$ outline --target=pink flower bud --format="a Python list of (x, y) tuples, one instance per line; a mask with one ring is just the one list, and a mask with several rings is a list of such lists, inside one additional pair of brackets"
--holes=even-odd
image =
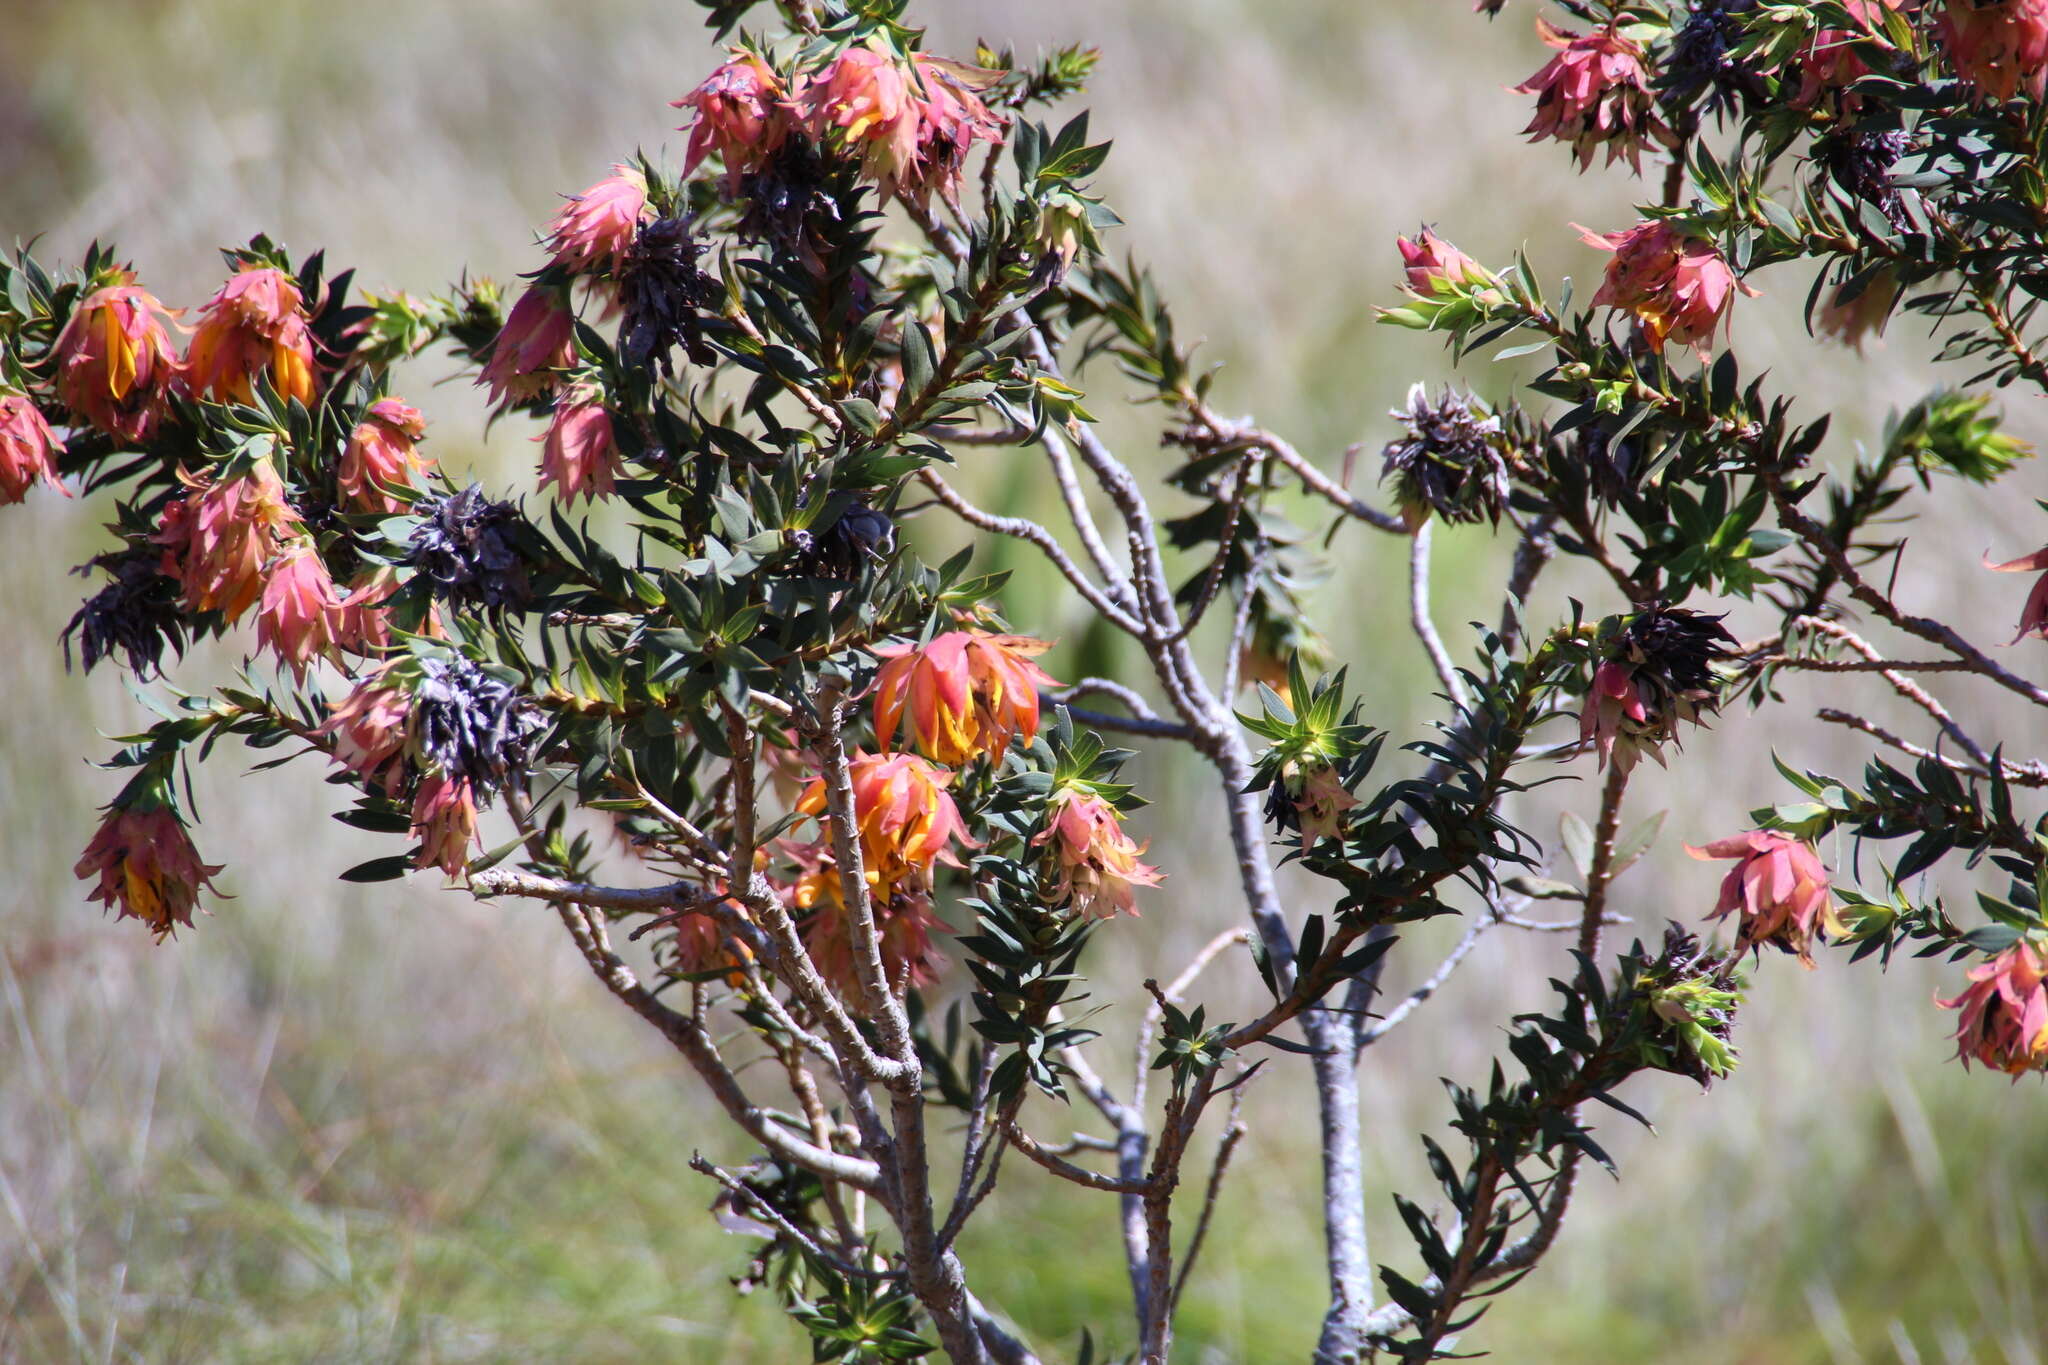
[(575, 273), (615, 270), (635, 239), (640, 223), (652, 215), (647, 202), (647, 184), (641, 171), (624, 165), (614, 165), (611, 175), (568, 201), (550, 226), (549, 249), (558, 265)]
[(1741, 911), (1736, 941), (1741, 949), (1757, 948), (1771, 942), (1798, 956), (1803, 966), (1813, 968), (1809, 944), (1822, 929), (1838, 935), (1844, 932), (1831, 904), (1829, 875), (1810, 844), (1777, 831), (1760, 830), (1712, 842), (1701, 849), (1686, 845), (1686, 852), (1698, 859), (1738, 859), (1737, 865), (1725, 877), (1711, 918)]
[(259, 648), (269, 649), (302, 680), (309, 665), (317, 657), (330, 656), (336, 649), (336, 632), (341, 623), (341, 601), (326, 565), (310, 539), (288, 548), (270, 565), (265, 576), (257, 622)]
[(470, 846), (480, 845), (473, 785), (466, 779), (456, 779), (437, 772), (422, 778), (412, 808), (413, 835), (421, 842), (414, 867), (438, 866), (450, 877), (460, 876), (468, 867)]
[(1936, 22), (1936, 35), (1961, 79), (1982, 95), (2001, 102), (2014, 98), (2022, 88), (2039, 100), (2048, 84), (2048, 0), (1992, 0), (1992, 4), (1970, 0), (1949, 0)]
[(210, 879), (222, 867), (203, 864), (185, 828), (170, 809), (162, 806), (147, 810), (109, 807), (105, 819), (75, 866), (75, 875), (83, 881), (97, 879), (98, 885), (89, 898), (119, 911), (117, 918), (135, 918), (150, 926), (159, 942), (180, 926), (190, 926), (201, 887), (217, 891)]
[(1685, 235), (1664, 221), (1654, 219), (1618, 233), (1602, 235), (1578, 228), (1586, 244), (1616, 253), (1592, 302), (1625, 310), (1636, 316), (1650, 349), (1661, 352), (1668, 340), (1692, 346), (1703, 355), (1730, 309), (1737, 290), (1753, 296), (1756, 292), (1741, 284), (1711, 241)]
[(727, 194), (737, 192), (743, 176), (771, 158), (787, 139), (790, 123), (781, 80), (757, 55), (735, 49), (731, 58), (690, 94), (672, 102), (672, 106), (694, 109), (683, 174), (690, 174), (715, 150), (725, 165)]
[(392, 488), (416, 489), (433, 461), (418, 454), (416, 444), (425, 434), (425, 422), (419, 411), (395, 398), (383, 398), (370, 405), (363, 420), (356, 425), (345, 448), (337, 472), (338, 489), (351, 507), (367, 512), (397, 513), (405, 510), (407, 503), (385, 489)]
[(23, 501), (29, 488), (39, 479), (56, 488), (67, 497), (71, 496), (58, 475), (55, 458), (65, 447), (53, 433), (32, 399), (24, 394), (0, 393), (0, 506)]
[(2023, 939), (1994, 958), (1967, 973), (1971, 984), (1954, 999), (1936, 1001), (1941, 1008), (1961, 1010), (1957, 1031), (1958, 1057), (1966, 1067), (1972, 1059), (2016, 1077), (2029, 1071), (2048, 1069), (2048, 955)]
[(1456, 247), (1425, 227), (1414, 241), (1397, 236), (1397, 245), (1403, 260), (1408, 289), (1423, 299), (1436, 297), (1442, 285), (1459, 286), (1491, 285), (1497, 283), (1496, 277)]
[(549, 287), (530, 286), (513, 307), (490, 352), (478, 382), (490, 386), (493, 403), (525, 400), (553, 390), (560, 381), (556, 372), (575, 365), (574, 318), (561, 291)]
[(315, 393), (313, 344), (299, 288), (293, 279), (277, 269), (249, 267), (238, 271), (202, 309), (202, 316), (193, 333), (184, 367), (184, 382), (189, 393), (225, 402), (252, 403), (255, 381), (266, 374), (278, 395), (310, 406)]
[(170, 316), (153, 295), (133, 284), (117, 284), (97, 290), (79, 303), (57, 341), (59, 398), (68, 409), (105, 434), (132, 443), (146, 442), (157, 428), (165, 391), (178, 368), (163, 319)]
[(616, 477), (623, 471), (613, 431), (612, 419), (596, 390), (578, 389), (558, 401), (549, 428), (539, 439), (543, 444), (540, 480), (542, 488), (554, 483), (559, 498), (568, 503), (580, 495), (591, 501), (614, 493)]
[(1608, 165), (1624, 156), (1639, 173), (1641, 149), (1651, 141), (1669, 146), (1673, 135), (1658, 115), (1640, 45), (1622, 36), (1614, 24), (1583, 37), (1560, 31), (1539, 18), (1536, 27), (1544, 42), (1559, 52), (1515, 92), (1537, 95), (1537, 112), (1525, 131), (1534, 140), (1553, 138), (1571, 143), (1582, 170), (1590, 165), (1597, 147), (1606, 145)]

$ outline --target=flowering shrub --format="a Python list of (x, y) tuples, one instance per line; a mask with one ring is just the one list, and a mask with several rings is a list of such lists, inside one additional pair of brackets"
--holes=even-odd
[[(152, 682), (202, 639), (249, 650), (243, 677), (182, 691), (107, 764), (124, 777), (76, 866), (94, 901), (198, 950), (218, 868), (201, 856), (179, 778), (227, 739), (325, 757), (354, 826), (393, 838), (395, 851), (338, 875), (370, 883), (432, 869), (470, 893), (545, 906), (602, 988), (662, 1035), (760, 1157), (738, 1169), (698, 1161), (818, 1360), (1037, 1361), (1036, 1347), (957, 1248), (997, 1177), (1060, 1179), (1116, 1198), (1133, 1308), (1117, 1335), (1146, 1363), (1167, 1360), (1176, 1305), (1243, 1129), (1234, 1114), (1269, 1052), (1304, 1054), (1317, 1091), (1328, 1296), (1316, 1360), (1437, 1359), (1559, 1236), (1580, 1164), (1606, 1164), (1591, 1106), (1646, 1072), (1710, 1083), (1734, 1067), (1744, 968), (1775, 973), (1766, 944), (1830, 971), (1907, 950), (1956, 962), (1959, 1057), (2014, 1076), (2048, 1070), (2048, 768), (1934, 693), (1926, 674), (2048, 707), (2033, 642), (2048, 635), (2048, 577), (1970, 621), (1925, 616), (1894, 591), (1889, 526), (1922, 501), (2008, 478), (2028, 457), (1979, 388), (2048, 389), (2036, 317), (2048, 278), (2048, 5), (1964, 0), (1560, 0), (1538, 31), (1554, 55), (1523, 86), (1533, 139), (1649, 177), (1632, 222), (1582, 234), (1604, 276), (1582, 302), (1524, 258), (1487, 266), (1429, 228), (1389, 245), (1383, 322), (1437, 334), (1458, 356), (1540, 357), (1540, 373), (1487, 395), (1415, 385), (1379, 449), (1389, 511), (1251, 419), (1226, 419), (1152, 281), (1102, 250), (1118, 219), (1090, 188), (1108, 153), (1082, 113), (1047, 118), (1084, 88), (1095, 54), (931, 53), (894, 0), (783, 0), (780, 33), (744, 40), (688, 93), (682, 175), (635, 155), (557, 208), (518, 293), (478, 278), (438, 298), (372, 294), (259, 236), (171, 310), (111, 248), (59, 269), (20, 251), (0, 264), (0, 504), (23, 517), (54, 495), (99, 498), (114, 538), (63, 645)], [(1393, 1196), (1416, 1248), (1374, 1272), (1364, 1245), (1358, 1069), (1363, 1053), (1426, 1006), (1482, 933), (1561, 929), (1577, 949), (1553, 1010), (1508, 1021), (1508, 1061), (1451, 1094), (1455, 1144), (1426, 1139), (1439, 1211)], [(1684, 738), (1708, 723), (1790, 747), (1777, 682), (1795, 671), (1839, 675), (1841, 695), (1818, 715), (1874, 750), (1853, 780), (1777, 765), (1792, 790), (1752, 793), (1751, 826), (1691, 849), (1726, 876), (1635, 894), (1618, 882), (1658, 829), (1622, 818), (1641, 757), (1685, 769)], [(1166, 984), (1082, 980), (1093, 938), (1174, 908), (1181, 874), (1149, 863), (1142, 802), (1103, 735), (1188, 748), (1206, 765), (1245, 916)], [(1858, 454), (1731, 350), (1754, 281), (1807, 293), (1819, 337), (1862, 345), (1903, 312), (1933, 327), (1964, 388), (1934, 388)], [(1395, 750), (1313, 623), (1316, 554), (1278, 508), (1303, 492), (1340, 532), (1402, 538), (1414, 636), (1443, 688), (1439, 731)], [(1052, 642), (1003, 618), (1003, 579), (923, 560), (898, 525), (921, 514), (1030, 545), (1147, 672), (1060, 682), (1038, 662)], [(389, 391), (394, 361), (435, 348), (530, 436), (535, 484), (525, 496), (458, 482), (427, 453), (431, 417)], [(1437, 533), (1511, 542), (1499, 624), (1454, 648), (1432, 623), (1428, 573)], [(967, 461), (1032, 461), (1062, 493), (1060, 527), (975, 505), (951, 471)], [(1112, 371), (1163, 419), (1163, 458), (1119, 454), (1094, 419)], [(1078, 1011), (1091, 994), (1143, 1006), (1142, 1066), (1110, 1073)], [(1381, 993), (1405, 925), (1455, 916), (1464, 934), (1402, 1000)], [(1191, 999), (1208, 968), (1255, 974), (1272, 999), (1250, 1020), (1215, 1021)], [(1521, 792), (1560, 775), (1590, 779), (1552, 842), (1516, 825)], [(1533, 594), (1558, 558), (1582, 560), (1603, 597), (1543, 614)], [(1698, 924), (1614, 952), (1606, 931), (1627, 900)], [(1921, 874), (1971, 881), (1983, 923), (1959, 924)], [(1861, 684), (1901, 699), (1916, 737), (1850, 708)], [(1090, 1140), (1043, 1142), (1053, 1104), (1080, 1110)], [(1327, 890), (1314, 907), (1281, 895), (1280, 862)], [(633, 532), (604, 538), (575, 515), (606, 501)], [(1974, 643), (2018, 609), (2013, 654)], [(753, 5), (703, 0), (723, 38)], [(1989, 567), (2041, 574), (2048, 549)]]

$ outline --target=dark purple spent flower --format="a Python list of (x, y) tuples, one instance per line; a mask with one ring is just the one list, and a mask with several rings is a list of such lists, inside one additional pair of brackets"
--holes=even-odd
[(893, 522), (883, 512), (857, 504), (848, 508), (830, 527), (814, 536), (806, 535), (798, 557), (798, 565), (804, 572), (823, 577), (846, 580), (854, 579), (864, 564), (881, 562), (895, 548), (896, 534)]
[(178, 605), (179, 585), (160, 572), (160, 553), (146, 549), (99, 557), (93, 562), (107, 569), (113, 581), (84, 603), (61, 634), (67, 669), (71, 666), (71, 644), (76, 635), (85, 670), (90, 673), (101, 660), (122, 654), (129, 670), (141, 678), (162, 674), (162, 660), (166, 647), (181, 655), (186, 642), (186, 624)]
[(466, 779), (485, 795), (523, 774), (531, 762), (533, 743), (546, 725), (540, 710), (509, 683), (493, 676), (463, 655), (421, 659), (421, 676), (413, 691), (415, 734), (422, 751), (449, 775)]
[(1669, 105), (1688, 106), (1704, 97), (1708, 112), (1726, 112), (1745, 100), (1759, 99), (1767, 90), (1760, 74), (1745, 65), (1733, 52), (1744, 36), (1744, 16), (1756, 8), (1756, 0), (1693, 0), (1668, 49), (1658, 81)]
[(1574, 454), (1592, 487), (1602, 500), (1611, 503), (1621, 498), (1634, 487), (1640, 475), (1641, 447), (1633, 437), (1624, 437), (1619, 443), (1613, 440), (1609, 423), (1591, 423), (1579, 430)]
[(1710, 695), (1716, 686), (1712, 665), (1734, 657), (1736, 641), (1721, 624), (1723, 616), (1705, 614), (1678, 607), (1654, 605), (1630, 617), (1617, 639), (1617, 657), (1633, 666), (1636, 679), (1655, 683), (1667, 696)]
[(1385, 446), (1382, 480), (1393, 479), (1396, 498), (1414, 525), (1431, 510), (1450, 523), (1475, 523), (1483, 518), (1496, 523), (1509, 491), (1509, 474), (1502, 451), (1502, 421), (1478, 408), (1470, 397), (1447, 387), (1439, 400), (1431, 400), (1423, 383), (1411, 387), (1406, 407), (1389, 413), (1404, 427), (1404, 434)]
[(811, 245), (809, 219), (813, 211), (836, 220), (839, 208), (827, 185), (827, 165), (812, 142), (802, 137), (790, 137), (759, 170), (743, 175), (740, 191), (748, 206), (734, 230), (741, 241), (763, 242), (784, 253), (796, 253)]
[(1892, 182), (1891, 170), (1910, 147), (1910, 138), (1902, 129), (1858, 127), (1844, 130), (1821, 140), (1818, 150), (1831, 178), (1849, 194), (1876, 207), (1894, 227), (1903, 230), (1912, 224), (1903, 206), (1902, 194)]
[(679, 344), (694, 364), (710, 365), (717, 359), (704, 337), (705, 315), (716, 316), (725, 295), (721, 282), (698, 267), (697, 260), (708, 248), (693, 237), (687, 219), (665, 218), (644, 224), (623, 262), (618, 286), (622, 317), (618, 345), (624, 361), (651, 373), (672, 374), (670, 351)]
[(416, 503), (414, 511), (423, 518), (410, 535), (406, 562), (431, 579), (436, 597), (494, 608), (523, 608), (532, 601), (525, 563), (519, 547), (520, 513), (508, 502), (487, 500), (474, 482), (460, 492)]

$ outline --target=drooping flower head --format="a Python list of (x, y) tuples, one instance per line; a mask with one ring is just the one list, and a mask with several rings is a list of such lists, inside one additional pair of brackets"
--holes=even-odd
[(957, 767), (985, 754), (1000, 757), (1019, 735), (1027, 745), (1036, 735), (1039, 723), (1038, 687), (1058, 684), (1032, 661), (1051, 645), (1035, 639), (970, 629), (944, 632), (923, 646), (883, 645), (874, 651), (886, 660), (877, 677), (874, 712), (877, 741), (885, 748), (893, 742), (905, 714), (909, 717), (912, 740), (919, 751), (937, 762)]
[(569, 503), (580, 495), (593, 502), (614, 492), (617, 478), (623, 471), (610, 413), (604, 405), (602, 393), (593, 387), (575, 387), (557, 401), (548, 430), (537, 439), (543, 443), (540, 486), (556, 485), (558, 497)]
[(1406, 406), (1389, 412), (1403, 427), (1403, 435), (1384, 446), (1382, 480), (1393, 479), (1396, 500), (1410, 529), (1419, 528), (1433, 512), (1450, 523), (1476, 523), (1483, 518), (1496, 525), (1508, 493), (1509, 474), (1502, 450), (1502, 422), (1469, 395), (1462, 395), (1447, 386), (1440, 400), (1432, 401), (1423, 383), (1411, 387)]
[[(928, 887), (935, 862), (955, 860), (952, 844), (973, 845), (953, 797), (946, 790), (955, 774), (908, 753), (876, 754), (859, 753), (849, 763), (855, 822), (859, 832), (865, 879), (877, 897), (885, 898), (901, 887), (916, 891)], [(827, 800), (823, 778), (817, 778), (807, 788), (797, 803), (797, 811), (825, 820)]]
[(243, 267), (202, 307), (202, 316), (193, 333), (184, 366), (184, 382), (190, 393), (224, 402), (252, 402), (256, 379), (267, 375), (278, 395), (310, 406), (315, 390), (313, 344), (300, 288), (290, 276), (272, 267)]
[(23, 501), (29, 488), (39, 479), (70, 497), (58, 474), (55, 457), (65, 449), (61, 440), (55, 436), (32, 399), (22, 393), (0, 393), (0, 506)]
[(1419, 231), (1415, 240), (1397, 236), (1397, 246), (1403, 260), (1407, 289), (1426, 300), (1460, 286), (1489, 286), (1497, 283), (1497, 277), (1456, 247), (1425, 227)]
[(421, 842), (413, 866), (420, 868), (438, 866), (450, 877), (460, 876), (468, 867), (470, 846), (481, 843), (477, 828), (477, 809), (474, 789), (469, 781), (434, 771), (421, 779), (412, 808), (413, 836)]
[(918, 87), (917, 161), (912, 174), (900, 177), (901, 191), (916, 204), (926, 204), (934, 191), (948, 204), (955, 203), (967, 160), (977, 142), (1001, 144), (1008, 127), (1008, 118), (991, 110), (979, 94), (1000, 79), (1003, 73), (917, 53), (911, 59)]
[(1685, 846), (1690, 855), (1701, 860), (1734, 859), (1738, 862), (1724, 878), (1712, 919), (1738, 911), (1737, 949), (1758, 949), (1767, 942), (1797, 955), (1803, 966), (1812, 969), (1811, 942), (1822, 929), (1834, 935), (1845, 931), (1831, 903), (1829, 875), (1810, 843), (1776, 831), (1760, 830), (1715, 841), (1703, 847)]
[(59, 398), (67, 408), (106, 435), (130, 442), (146, 442), (157, 428), (166, 389), (178, 370), (165, 320), (170, 315), (152, 294), (130, 282), (102, 287), (80, 301), (57, 341)]
[(528, 400), (552, 390), (560, 381), (560, 372), (575, 365), (574, 318), (562, 289), (537, 285), (529, 287), (514, 305), (492, 346), (477, 383), (489, 386), (493, 404)]
[[(785, 849), (799, 869), (795, 879), (779, 894), (799, 919), (798, 930), (809, 953), (829, 983), (852, 999), (860, 989), (850, 919), (845, 907), (841, 877), (826, 840)], [(871, 893), (870, 904), (886, 979), (894, 992), (931, 985), (937, 981), (947, 961), (934, 945), (933, 930), (950, 931), (934, 910), (928, 893), (907, 883)]]
[(615, 270), (632, 243), (642, 222), (650, 216), (645, 176), (639, 169), (620, 164), (613, 166), (611, 175), (571, 198), (550, 225), (548, 247), (556, 264), (575, 273)]
[(1120, 911), (1137, 915), (1132, 888), (1158, 886), (1164, 876), (1155, 868), (1138, 861), (1148, 845), (1134, 843), (1124, 831), (1119, 811), (1098, 794), (1067, 786), (1053, 794), (1046, 828), (1032, 840), (1033, 846), (1045, 847), (1053, 870), (1053, 894), (1086, 917), (1108, 919)]
[(204, 864), (180, 820), (166, 804), (144, 802), (131, 806), (113, 805), (74, 868), (77, 878), (98, 883), (89, 898), (118, 911), (117, 918), (136, 918), (148, 926), (160, 942), (181, 926), (190, 927), (201, 887), (218, 892), (210, 880), (222, 867)]
[(337, 632), (342, 623), (342, 603), (326, 564), (309, 537), (287, 547), (265, 571), (257, 620), (259, 648), (270, 650), (302, 680), (313, 659), (333, 655), (337, 645)]
[(948, 201), (954, 198), (965, 161), (976, 141), (1001, 142), (1008, 120), (988, 108), (978, 93), (1002, 75), (917, 52), (905, 63), (876, 41), (843, 49), (826, 67), (811, 76), (796, 94), (806, 132), (817, 142), (860, 155), (863, 175), (877, 184), (884, 196), (899, 195), (922, 206), (935, 190)]
[(333, 740), (333, 760), (390, 796), (397, 796), (403, 786), (412, 706), (411, 691), (391, 679), (391, 662), (368, 669), (345, 698), (330, 704), (331, 717), (312, 733)]
[[(394, 643), (393, 626), (390, 600), (399, 587), (396, 571), (388, 566), (380, 566), (363, 573), (342, 597), (334, 633), (336, 645), (344, 651), (367, 655), (380, 654)], [(437, 638), (445, 637), (431, 609), (418, 633)]]
[(2002, 563), (1992, 563), (1986, 558), (1986, 566), (1999, 572), (2037, 572), (2043, 575), (2034, 582), (2024, 604), (2013, 643), (2030, 635), (2048, 639), (2048, 546), (2032, 554)]
[(1731, 308), (1737, 290), (1753, 295), (1755, 291), (1740, 283), (1712, 242), (1684, 234), (1665, 221), (1646, 221), (1622, 232), (1602, 235), (1579, 227), (1585, 243), (1615, 253), (1593, 302), (1634, 314), (1651, 349), (1660, 353), (1668, 340), (1691, 346), (1703, 354)]
[(1936, 22), (1936, 35), (1961, 79), (1982, 96), (2001, 102), (2014, 98), (2023, 88), (2038, 101), (2048, 86), (2048, 0), (1991, 0), (1990, 4), (1970, 0), (1949, 0)]
[(694, 110), (683, 173), (688, 176), (715, 150), (724, 163), (727, 194), (736, 193), (744, 175), (764, 164), (783, 146), (791, 126), (783, 81), (758, 55), (734, 48), (730, 59), (693, 91), (671, 105)]
[(1662, 764), (1662, 744), (1675, 739), (1680, 722), (1699, 724), (1718, 707), (1713, 664), (1732, 657), (1734, 640), (1720, 623), (1721, 618), (1675, 607), (1653, 606), (1637, 612), (1601, 641), (1591, 687), (1581, 714), (1581, 743), (1596, 746), (1602, 767), (1610, 761), (1626, 771), (1646, 752)]
[(163, 547), (162, 572), (179, 583), (187, 611), (219, 611), (231, 623), (256, 604), (263, 591), (266, 568), (300, 527), (301, 519), (287, 502), (283, 486), (269, 460), (261, 458), (226, 480), (179, 476), (189, 490), (185, 496), (166, 505), (153, 541)]
[(101, 660), (121, 654), (127, 667), (141, 679), (162, 672), (162, 656), (167, 647), (182, 654), (186, 639), (186, 620), (179, 607), (179, 584), (161, 573), (161, 552), (145, 546), (101, 557), (95, 561), (106, 568), (112, 581), (82, 605), (61, 634), (68, 668), (72, 638), (77, 636), (85, 669), (89, 674)]
[(1958, 1056), (1967, 1068), (1971, 1059), (2016, 1077), (2030, 1071), (2048, 1069), (2048, 954), (2023, 938), (1989, 961), (1967, 973), (1971, 984), (1951, 1000), (1936, 1000), (1940, 1008), (1961, 1010), (1957, 1031)]
[(398, 513), (406, 510), (407, 502), (387, 490), (394, 488), (417, 489), (434, 461), (418, 453), (417, 444), (425, 435), (425, 420), (418, 410), (396, 398), (384, 398), (372, 403), (352, 432), (337, 469), (337, 482), (343, 497), (354, 509), (376, 513)]
[(1853, 348), (1860, 354), (1871, 335), (1882, 336), (1900, 292), (1895, 271), (1887, 268), (1861, 281), (1854, 295), (1849, 294), (1850, 281), (1838, 284), (1815, 311), (1814, 321), (1819, 332), (1839, 344)]
[(1616, 24), (1586, 35), (1569, 34), (1537, 19), (1538, 35), (1558, 53), (1514, 91), (1537, 96), (1536, 114), (1525, 131), (1534, 140), (1553, 138), (1570, 143), (1582, 169), (1589, 167), (1598, 148), (1606, 146), (1608, 164), (1625, 157), (1638, 172), (1643, 146), (1652, 142), (1669, 145), (1673, 136), (1658, 114), (1639, 44), (1621, 35)]
[(1342, 836), (1346, 812), (1361, 804), (1345, 787), (1338, 767), (1323, 753), (1308, 753), (1286, 761), (1268, 790), (1265, 812), (1278, 829), (1299, 832), (1304, 854), (1322, 839)]
[(474, 482), (460, 492), (421, 501), (412, 508), (422, 519), (409, 536), (405, 562), (427, 576), (438, 599), (487, 607), (523, 607), (532, 597), (520, 544), (521, 517), (511, 503), (487, 499)]

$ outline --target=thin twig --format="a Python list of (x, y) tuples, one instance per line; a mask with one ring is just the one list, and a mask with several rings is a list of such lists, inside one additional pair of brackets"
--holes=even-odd
[(1248, 1130), (1241, 1119), (1242, 1097), (1246, 1086), (1233, 1086), (1224, 1132), (1220, 1138), (1206, 1188), (1203, 1204), (1171, 1293), (1169, 1312), (1177, 1311), (1191, 1273), (1202, 1248), (1218, 1204), (1221, 1189), (1233, 1155)]
[(1430, 575), (1429, 562), (1433, 523), (1427, 521), (1413, 534), (1410, 550), (1410, 611), (1411, 627), (1421, 643), (1448, 697), (1461, 712), (1469, 707), (1470, 697), (1437, 631), (1430, 614)]

